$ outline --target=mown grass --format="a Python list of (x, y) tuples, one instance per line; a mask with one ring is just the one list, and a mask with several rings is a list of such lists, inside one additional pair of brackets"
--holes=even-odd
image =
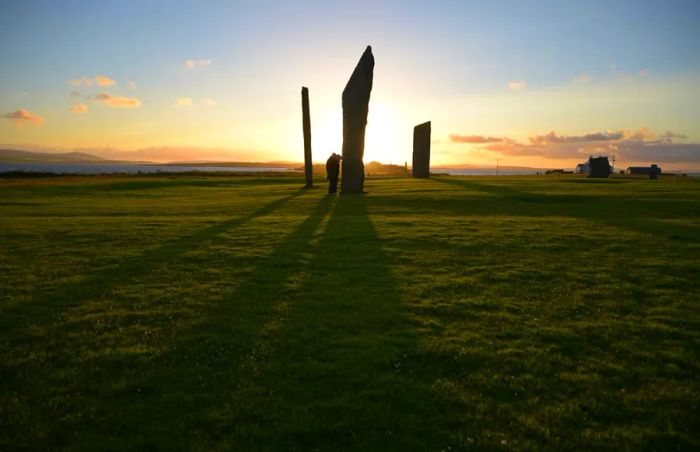
[(367, 195), (328, 198), (322, 189), (302, 190), (300, 179), (191, 177), (66, 177), (0, 180), (0, 450), (72, 449), (77, 450), (335, 450), (491, 450), (638, 449), (687, 450), (700, 448), (700, 290), (700, 180), (584, 179), (573, 177), (500, 177), (367, 180)]

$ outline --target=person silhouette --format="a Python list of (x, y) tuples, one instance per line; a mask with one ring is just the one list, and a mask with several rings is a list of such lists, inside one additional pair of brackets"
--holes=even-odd
[(337, 194), (337, 187), (340, 170), (340, 161), (342, 157), (336, 153), (332, 153), (326, 163), (326, 168), (327, 178), (329, 182), (328, 193), (331, 194)]

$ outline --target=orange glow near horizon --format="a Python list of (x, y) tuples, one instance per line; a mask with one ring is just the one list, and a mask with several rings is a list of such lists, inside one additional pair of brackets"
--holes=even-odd
[[(365, 148), (364, 159), (365, 163), (376, 161), (384, 163), (403, 163), (411, 153), (411, 148), (407, 147), (407, 140), (402, 136), (407, 134), (399, 125), (397, 116), (394, 111), (388, 104), (381, 102), (375, 102), (370, 104), (367, 127), (365, 135)], [(323, 112), (317, 126), (312, 127), (312, 136), (315, 161), (325, 161), (326, 156), (333, 152), (342, 153), (342, 109), (337, 109), (330, 109)], [(298, 158), (295, 154), (291, 159)]]
[[(691, 80), (682, 80), (674, 84), (650, 81), (643, 91), (640, 84), (617, 82), (592, 86), (575, 85), (524, 92), (498, 91), (470, 97), (406, 97), (407, 88), (399, 82), (391, 84), (378, 78), (369, 106), (364, 160), (401, 165), (412, 160), (412, 133), (414, 125), (430, 120), (432, 124), (431, 165), (471, 165), (494, 168), (498, 159), (501, 166), (524, 166), (540, 168), (571, 168), (588, 158), (589, 153), (614, 153), (614, 141), (599, 145), (595, 142), (579, 146), (575, 138), (618, 131), (647, 131), (647, 142), (672, 139), (681, 145), (695, 146), (700, 135), (686, 117), (660, 116), (655, 122), (646, 122), (645, 106), (660, 97), (676, 103), (689, 88)], [(192, 96), (190, 102), (178, 104), (175, 96), (159, 101), (135, 92), (128, 95), (140, 101), (131, 108), (120, 108), (88, 98), (66, 97), (64, 109), (28, 108), (26, 114), (6, 113), (0, 124), (1, 145), (8, 148), (55, 152), (81, 151), (107, 159), (163, 162), (178, 161), (204, 161), (303, 162), (303, 149), (298, 91), (287, 86), (273, 108), (263, 103), (258, 92), (237, 103), (232, 100), (225, 101), (226, 89), (204, 84), (203, 91), (219, 98), (219, 103), (207, 102), (205, 96)], [(338, 93), (345, 76), (330, 80), (322, 79), (311, 93), (312, 148), (315, 163), (323, 163), (331, 152), (342, 152), (342, 110)], [(624, 160), (618, 152), (618, 165), (645, 164), (651, 159), (670, 168), (687, 168), (695, 164), (665, 159), (664, 153), (638, 160)], [(553, 133), (558, 137), (573, 137), (568, 141), (550, 142), (543, 153), (527, 153), (531, 138)], [(452, 141), (451, 135), (499, 140), (504, 142)], [(90, 107), (79, 115), (72, 107), (78, 99)], [(33, 122), (27, 119), (30, 112), (43, 120)], [(611, 103), (615, 95), (625, 104)]]
[[(640, 9), (607, 2), (557, 2), (558, 6), (529, 4), (507, 9), (490, 2), (451, 2), (438, 8), (429, 3), (385, 2), (349, 2), (341, 7), (330, 2), (209, 2), (179, 2), (177, 8), (167, 8), (168, 2), (130, 2), (128, 7), (118, 2), (85, 2), (68, 8), (60, 2), (5, 2), (0, 19), (6, 42), (0, 81), (0, 148), (44, 152), (81, 152), (112, 160), (151, 161), (303, 162), (300, 87), (309, 87), (313, 161), (320, 163), (342, 148), (342, 92), (367, 45), (371, 46), (375, 61), (363, 160), (401, 165), (412, 160), (413, 127), (431, 121), (431, 165), (514, 166), (570, 169), (593, 154), (616, 155), (618, 165), (658, 163), (667, 167), (700, 168), (700, 62), (695, 43), (698, 8), (650, 4)], [(129, 26), (129, 34), (120, 27), (106, 27), (98, 17)], [(598, 33), (589, 33), (590, 18), (596, 16)], [(640, 27), (651, 20), (659, 27)]]

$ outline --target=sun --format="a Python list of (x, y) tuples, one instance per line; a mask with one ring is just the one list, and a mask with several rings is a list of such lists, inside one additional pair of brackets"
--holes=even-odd
[[(410, 128), (406, 130), (400, 125), (399, 117), (393, 108), (384, 102), (371, 102), (369, 107), (368, 122), (365, 134), (365, 143), (364, 162), (378, 161), (386, 164), (391, 163), (403, 165), (404, 161), (409, 160), (411, 150), (406, 148), (407, 138), (412, 132)], [(324, 111), (318, 126), (314, 127), (313, 146), (315, 154), (320, 156), (319, 160), (323, 161), (333, 152), (341, 153), (342, 149), (342, 109), (333, 109)]]
[(369, 103), (370, 105), (365, 140), (365, 149), (364, 162), (377, 161), (384, 163), (404, 164), (402, 163), (407, 160), (406, 156), (410, 149), (404, 149), (406, 144), (406, 133), (411, 133), (411, 130), (406, 131), (401, 127), (399, 116), (391, 106), (382, 102)]

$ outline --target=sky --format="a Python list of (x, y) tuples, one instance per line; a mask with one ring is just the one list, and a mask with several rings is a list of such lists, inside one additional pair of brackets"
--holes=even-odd
[(367, 130), (365, 160), (399, 164), (411, 161), (413, 126), (432, 120), (432, 165), (451, 165), (571, 167), (593, 155), (615, 156), (619, 165), (658, 163), (667, 168), (700, 168), (700, 3), (696, 1), (419, 1), (158, 1), (0, 1), (0, 145), (5, 148), (52, 151), (85, 151), (108, 158), (155, 160), (303, 161), (300, 87), (310, 87), (313, 160), (321, 162), (342, 147), (341, 93), (364, 48), (371, 44), (376, 61)]

